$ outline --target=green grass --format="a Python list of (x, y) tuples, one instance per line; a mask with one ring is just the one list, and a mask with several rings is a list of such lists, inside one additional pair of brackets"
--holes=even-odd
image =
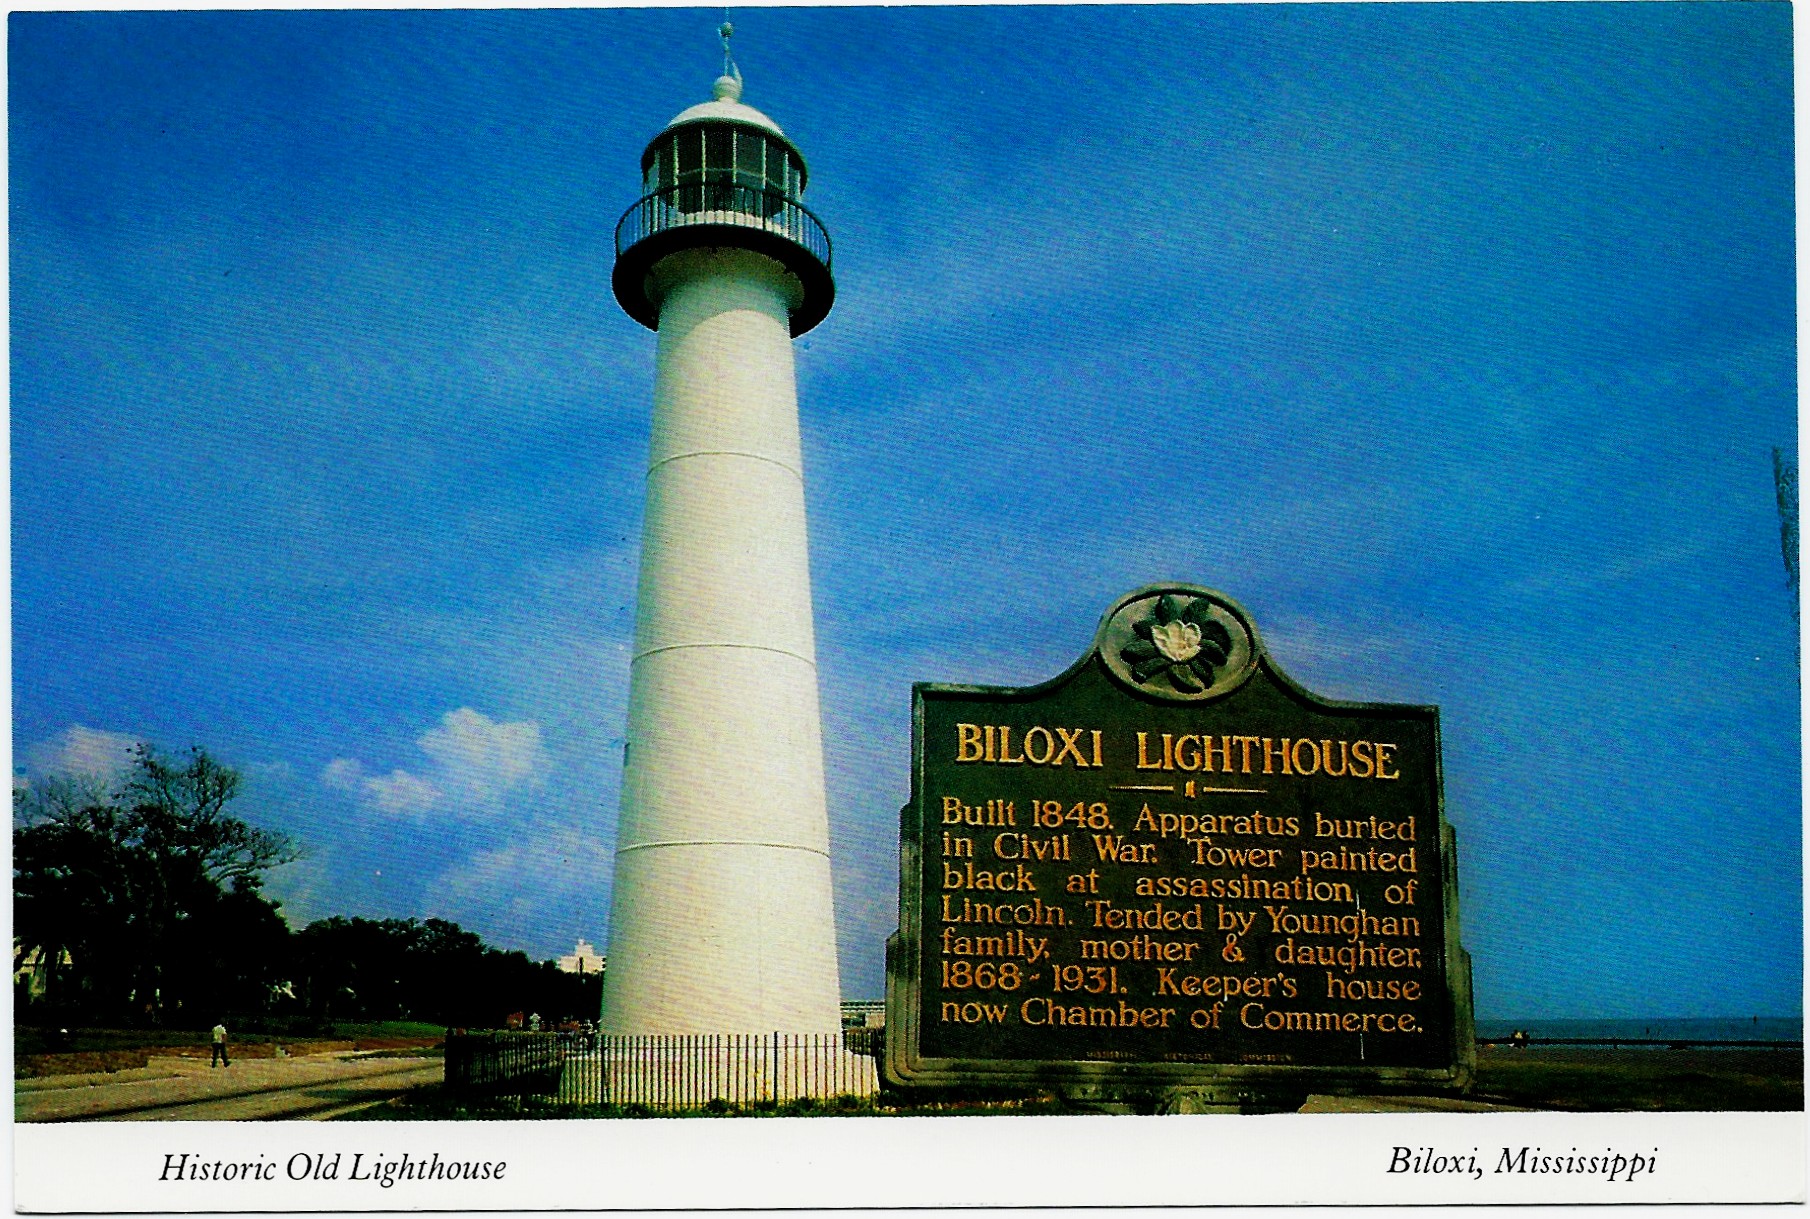
[(1057, 1113), (1074, 1112), (1048, 1094), (1014, 1098), (947, 1099), (925, 1102), (846, 1095), (827, 1099), (803, 1098), (785, 1103), (765, 1102), (739, 1105), (718, 1099), (701, 1107), (682, 1110), (656, 1110), (644, 1105), (564, 1105), (538, 1098), (456, 1099), (440, 1087), (422, 1087), (396, 1098), (385, 1105), (352, 1113), (335, 1120), (587, 1120), (634, 1118), (801, 1117), (861, 1117)]
[[(1493, 1046), (1482, 1051), (1472, 1098), (1539, 1110), (1594, 1112), (1629, 1111), (1803, 1111), (1803, 1052), (1796, 1050), (1592, 1050), (1554, 1047), (1518, 1051)], [(388, 1105), (349, 1116), (347, 1120), (568, 1120), (658, 1117), (739, 1117), (894, 1116), (1075, 1113), (1050, 1093), (1018, 1098), (1003, 1093), (949, 1092), (936, 1096), (896, 1096), (735, 1105), (721, 1101), (682, 1112), (656, 1111), (639, 1105), (567, 1106), (540, 1099), (457, 1100), (438, 1087), (420, 1088)]]
[[(128, 1029), (73, 1027), (65, 1038), (53, 1027), (15, 1026), (15, 1056), (77, 1052), (100, 1052), (208, 1045), (212, 1036), (208, 1028), (187, 1029), (173, 1028)], [(228, 1026), (232, 1044), (289, 1043), (301, 1040), (352, 1040), (364, 1038), (441, 1038), (446, 1028), (439, 1024), (404, 1021), (352, 1023), (288, 1020), (264, 1022), (264, 1028)]]

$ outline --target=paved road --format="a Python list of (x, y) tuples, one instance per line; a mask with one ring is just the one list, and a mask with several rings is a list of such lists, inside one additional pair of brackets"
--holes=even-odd
[(231, 1067), (210, 1068), (205, 1061), (187, 1058), (153, 1058), (145, 1068), (98, 1075), (58, 1076), (17, 1080), (15, 1087), (15, 1120), (22, 1122), (102, 1120), (234, 1120), (323, 1119), (375, 1104), (415, 1087), (442, 1082), (445, 1064), (440, 1058), (380, 1057), (342, 1052), (289, 1058), (236, 1060)]

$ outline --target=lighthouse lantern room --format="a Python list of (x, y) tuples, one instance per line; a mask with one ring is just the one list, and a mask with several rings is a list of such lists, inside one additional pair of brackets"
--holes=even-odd
[(623, 216), (617, 227), (613, 289), (620, 304), (633, 318), (652, 329), (658, 329), (659, 284), (649, 281), (649, 272), (663, 258), (680, 249), (723, 246), (751, 249), (778, 262), (796, 282), (790, 334), (802, 335), (825, 318), (834, 300), (830, 242), (823, 224), (801, 201), (809, 173), (803, 155), (772, 119), (741, 102), (742, 84), (739, 72), (727, 72), (715, 82), (713, 100), (690, 107), (675, 117), (647, 146), (642, 158), (643, 195)]

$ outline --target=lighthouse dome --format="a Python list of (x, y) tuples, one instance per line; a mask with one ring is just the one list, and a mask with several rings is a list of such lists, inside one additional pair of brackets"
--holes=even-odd
[(737, 77), (725, 74), (714, 82), (712, 100), (694, 105), (676, 115), (666, 126), (666, 130), (690, 123), (706, 121), (728, 121), (761, 127), (784, 140), (788, 139), (777, 123), (760, 111), (741, 102), (742, 83)]
[[(686, 134), (710, 128), (720, 132), (739, 130), (754, 138), (770, 137), (777, 146), (766, 159), (776, 167), (782, 162), (791, 162), (790, 174), (780, 171), (766, 175), (776, 185), (794, 195), (801, 193), (810, 172), (802, 153), (774, 120), (741, 100), (743, 85), (739, 73), (735, 76), (724, 74), (714, 81), (712, 99), (689, 107), (678, 114), (648, 143), (643, 154), (644, 174), (655, 166), (663, 149), (671, 149), (685, 141)], [(719, 134), (717, 147), (727, 148)], [(691, 134), (688, 139), (697, 140), (697, 134)]]

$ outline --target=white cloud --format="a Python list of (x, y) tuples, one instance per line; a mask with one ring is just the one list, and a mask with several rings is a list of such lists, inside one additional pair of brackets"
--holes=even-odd
[(34, 774), (76, 776), (109, 783), (123, 776), (131, 764), (133, 751), (142, 739), (133, 735), (92, 729), (73, 724), (57, 736), (33, 746), (26, 751), (27, 766)]
[(320, 777), (322, 783), (331, 788), (344, 791), (356, 791), (364, 774), (364, 769), (361, 763), (352, 758), (338, 758), (328, 763), (322, 770)]
[(499, 812), (502, 798), (522, 788), (540, 786), (550, 765), (538, 724), (531, 721), (498, 722), (467, 706), (444, 714), (439, 726), (428, 730), (415, 742), (433, 765), (423, 774), (396, 768), (387, 775), (371, 775), (357, 758), (336, 758), (323, 767), (319, 780), (329, 788), (355, 794), (366, 807), (394, 815), (418, 815), (433, 811), (480, 818)]
[(430, 810), (442, 802), (442, 791), (432, 782), (396, 768), (390, 775), (367, 777), (360, 784), (361, 793), (371, 805), (386, 813), (405, 815), (422, 813)]
[(453, 793), (486, 804), (517, 788), (539, 783), (548, 764), (538, 725), (530, 721), (499, 723), (468, 707), (445, 714), (440, 727), (430, 730), (417, 740), (420, 748), (439, 765), (439, 775)]

